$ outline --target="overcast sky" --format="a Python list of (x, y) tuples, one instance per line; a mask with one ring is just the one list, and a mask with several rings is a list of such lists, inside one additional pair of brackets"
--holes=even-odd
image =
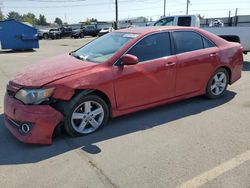
[[(100, 21), (111, 21), (115, 19), (115, 0), (0, 0), (0, 5), (2, 12), (6, 15), (10, 11), (16, 11), (22, 14), (25, 13), (31, 12), (38, 16), (40, 14), (44, 14), (46, 17), (48, 22), (54, 22), (55, 17), (60, 17), (64, 22), (75, 23), (86, 20), (86, 18), (96, 18)], [(238, 8), (238, 15), (250, 15), (250, 0), (190, 0), (191, 2), (189, 9), (189, 14), (199, 14), (206, 17), (227, 17), (230, 9), (233, 16), (235, 13), (235, 9)], [(163, 6), (164, 0), (118, 0), (119, 4), (119, 19), (143, 16), (150, 18), (151, 16), (155, 20), (163, 15)], [(176, 15), (185, 14), (186, 10), (186, 4), (187, 0), (166, 0), (166, 15)]]

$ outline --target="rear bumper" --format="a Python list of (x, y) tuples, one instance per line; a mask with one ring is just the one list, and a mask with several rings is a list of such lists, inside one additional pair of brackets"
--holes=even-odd
[[(4, 124), (15, 137), (19, 140), (25, 143), (40, 144), (52, 144), (52, 135), (55, 128), (62, 120), (63, 122), (63, 117), (61, 113), (57, 111), (48, 105), (25, 105), (19, 101), (5, 94), (4, 103)], [(22, 124), (28, 124), (30, 127), (30, 131), (24, 133), (21, 129)]]

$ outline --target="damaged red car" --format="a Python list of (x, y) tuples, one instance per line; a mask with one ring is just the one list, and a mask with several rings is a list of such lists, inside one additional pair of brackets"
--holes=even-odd
[(240, 78), (243, 62), (242, 48), (240, 44), (226, 41), (206, 31), (197, 28), (175, 27), (149, 27), (147, 28), (135, 28), (116, 31), (99, 38), (72, 52), (39, 62), (27, 68), (8, 83), (4, 103), (4, 124), (19, 140), (26, 143), (47, 144), (52, 144), (52, 136), (54, 132), (63, 129), (71, 136), (80, 136), (92, 133), (107, 123), (109, 119), (115, 117), (152, 107), (199, 95), (205, 95), (210, 98), (217, 98), (223, 96), (228, 84), (232, 84)]

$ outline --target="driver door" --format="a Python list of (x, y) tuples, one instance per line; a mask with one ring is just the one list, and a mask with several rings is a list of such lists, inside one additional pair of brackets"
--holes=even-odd
[(163, 32), (161, 33), (152, 34), (144, 38), (129, 50), (126, 54), (131, 54), (137, 56), (139, 60), (139, 64), (125, 66), (127, 65), (114, 66), (113, 74), (115, 79), (114, 82), (114, 87), (116, 98), (116, 102), (118, 110), (123, 110), (131, 108), (145, 105), (167, 99), (172, 97), (175, 95), (175, 91), (176, 57), (172, 55), (170, 41), (170, 37), (168, 32)]

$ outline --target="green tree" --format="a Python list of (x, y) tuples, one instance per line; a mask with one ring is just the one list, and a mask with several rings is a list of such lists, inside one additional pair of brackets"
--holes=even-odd
[(60, 18), (56, 17), (54, 23), (55, 23), (61, 26), (63, 23), (63, 22)]
[(0, 21), (4, 20), (4, 16), (0, 8)]
[(20, 21), (22, 21), (22, 14), (21, 16), (18, 12), (12, 11), (7, 14), (7, 19), (14, 19)]
[(46, 17), (45, 16), (40, 14), (36, 24), (39, 25), (43, 25), (44, 26), (49, 25), (46, 20)]
[(94, 18), (89, 19), (88, 17), (85, 23), (85, 25), (89, 25), (94, 22), (97, 22), (98, 20)]
[(27, 13), (29, 14), (25, 14), (21, 17), (24, 17), (22, 18), (23, 22), (27, 22), (33, 25), (37, 24), (38, 20), (37, 20), (35, 15), (32, 13)]

